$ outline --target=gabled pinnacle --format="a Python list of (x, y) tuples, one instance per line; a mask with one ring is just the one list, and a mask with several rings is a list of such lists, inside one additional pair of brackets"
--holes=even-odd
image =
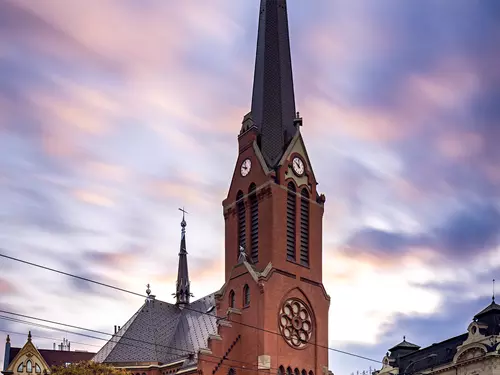
[(290, 141), (297, 131), (292, 68), (287, 13), (286, 0), (261, 0), (254, 79), (251, 114), (260, 135), (260, 145), (261, 151), (269, 167), (274, 167), (283, 154)]
[(185, 220), (185, 215), (186, 211), (183, 209), (179, 209), (183, 212), (183, 216), (181, 224), (181, 237), (179, 257), (178, 273), (177, 280), (175, 298), (176, 296), (176, 304), (189, 304), (191, 295), (190, 290), (190, 284), (188, 270), (187, 257), (186, 240), (185, 236), (187, 224)]

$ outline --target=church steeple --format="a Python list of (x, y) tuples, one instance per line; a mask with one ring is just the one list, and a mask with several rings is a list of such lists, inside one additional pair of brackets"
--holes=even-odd
[(251, 112), (253, 121), (257, 128), (260, 140), (260, 148), (265, 160), (269, 167), (275, 167), (295, 133), (297, 129), (293, 80), (286, 0), (261, 0), (258, 33)]
[(187, 258), (186, 241), (185, 237), (187, 224), (185, 220), (185, 215), (186, 211), (184, 209), (180, 209), (183, 213), (181, 225), (181, 237), (179, 257), (178, 272), (175, 297), (176, 297), (176, 305), (183, 304), (189, 304), (191, 295), (190, 291), (190, 284), (188, 270)]

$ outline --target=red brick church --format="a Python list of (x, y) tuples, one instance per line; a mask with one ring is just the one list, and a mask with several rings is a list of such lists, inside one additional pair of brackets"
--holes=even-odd
[(286, 0), (261, 0), (251, 112), (244, 116), (238, 139), (238, 156), (227, 196), (223, 203), (225, 226), (225, 282), (221, 289), (199, 300), (191, 302), (186, 245), (186, 223), (183, 218), (175, 305), (161, 301), (150, 294), (146, 301), (130, 319), (96, 355), (93, 360), (127, 368), (133, 375), (200, 374), (258, 374), (316, 375), (328, 373), (328, 314), (330, 299), (322, 283), (322, 221), (325, 197), (317, 192), (317, 183), (300, 130), (302, 119), (296, 111), (294, 93)]

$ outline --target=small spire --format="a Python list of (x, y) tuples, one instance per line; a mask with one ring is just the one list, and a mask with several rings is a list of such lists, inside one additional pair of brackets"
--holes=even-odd
[(31, 342), (32, 340), (31, 330), (30, 332), (29, 330), (28, 337), (28, 342)]
[(403, 336), (403, 341), (406, 341), (406, 336)]
[(189, 300), (192, 295), (190, 292), (190, 283), (189, 279), (187, 258), (186, 237), (186, 228), (187, 224), (184, 215), (188, 213), (183, 207), (178, 209), (183, 213), (182, 217), (181, 226), (181, 239), (179, 257), (178, 273), (176, 289), (176, 293), (174, 294), (176, 298), (176, 304), (189, 304)]
[(495, 279), (493, 279), (492, 282), (493, 291), (492, 296), (492, 302), (495, 303)]
[(146, 293), (148, 296), (148, 298), (151, 293), (150, 285), (148, 282), (147, 286)]
[(10, 343), (10, 336), (8, 335), (7, 334), (6, 343)]

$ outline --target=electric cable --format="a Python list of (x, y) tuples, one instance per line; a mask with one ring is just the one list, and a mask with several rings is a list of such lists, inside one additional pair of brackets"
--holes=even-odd
[[(118, 287), (69, 273), (35, 263), (27, 261), (0, 253), (0, 257), (19, 262), (28, 265), (71, 277), (84, 281), (92, 283), (137, 296), (145, 298), (150, 298), (147, 296), (142, 294)], [(310, 344), (320, 348), (366, 360), (371, 362), (382, 363), (382, 361), (363, 356), (353, 353), (311, 342)], [(280, 333), (240, 322), (234, 321), (230, 321), (230, 322), (265, 332), (271, 334), (281, 336)], [(198, 313), (215, 317), (211, 314), (203, 311), (199, 311), (186, 306), (184, 306), (184, 309)], [(219, 317), (215, 316), (219, 320), (227, 320), (227, 317)]]

